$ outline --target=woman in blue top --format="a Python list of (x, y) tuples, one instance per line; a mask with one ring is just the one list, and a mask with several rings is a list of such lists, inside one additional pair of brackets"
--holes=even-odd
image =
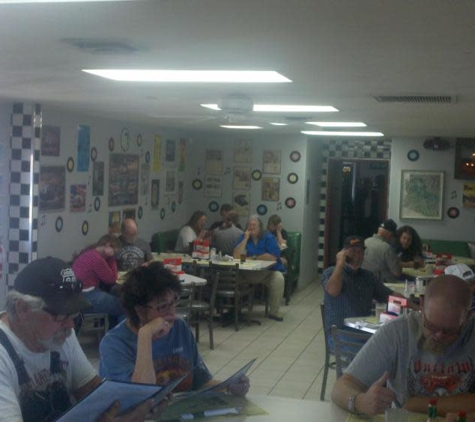
[(269, 291), (270, 305), (269, 318), (278, 321), (283, 321), (283, 317), (279, 313), (279, 309), (283, 294), (285, 283), (283, 273), (285, 270), (280, 258), (280, 249), (274, 236), (270, 233), (265, 231), (262, 221), (256, 216), (251, 216), (248, 221), (246, 231), (238, 239), (234, 251), (234, 257), (239, 258), (243, 254), (254, 259), (274, 261), (277, 263), (267, 271), (245, 271), (241, 273), (241, 279), (251, 283), (261, 283), (266, 285)]

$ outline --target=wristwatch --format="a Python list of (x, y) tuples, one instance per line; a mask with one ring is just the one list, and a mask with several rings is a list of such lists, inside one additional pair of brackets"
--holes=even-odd
[(357, 394), (350, 396), (348, 400), (348, 403), (347, 407), (349, 412), (354, 413), (359, 413), (357, 409), (356, 408), (356, 397), (361, 393), (357, 393)]

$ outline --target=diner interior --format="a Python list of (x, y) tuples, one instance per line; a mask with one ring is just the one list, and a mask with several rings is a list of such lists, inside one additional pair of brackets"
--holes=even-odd
[[(251, 314), (261, 325), (214, 326), (215, 346), (211, 350), (205, 321), (200, 322), (199, 350), (211, 372), (224, 379), (253, 358), (258, 359), (249, 372), (252, 394), (319, 401), (325, 369), (325, 342), (320, 305), (324, 297), (319, 277), (333, 263), (346, 235), (372, 236), (382, 220), (390, 217), (399, 225), (411, 224), (434, 252), (472, 258), (475, 212), (475, 50), (474, 3), (422, 0), (415, 2), (324, 0), (276, 1), (172, 0), (28, 2), (0, 1), (0, 276), (0, 308), (4, 310), (7, 291), (13, 286), (16, 274), (33, 259), (53, 256), (67, 260), (107, 232), (110, 224), (128, 217), (136, 219), (140, 237), (147, 242), (180, 229), (197, 209), (206, 212), (208, 225), (220, 219), (219, 206), (229, 202), (238, 213), (243, 228), (250, 215), (258, 214), (265, 226), (270, 215), (279, 214), (286, 230), (299, 238), (292, 250), (292, 274), (288, 304), (282, 301), (283, 323), (265, 318), (265, 289), (258, 294)], [(274, 83), (266, 73), (263, 82), (210, 81), (200, 82), (121, 80), (101, 76), (100, 69), (274, 71), (284, 78)], [(406, 178), (412, 175), (438, 178), (435, 208), (429, 213), (405, 196)], [(86, 322), (78, 338), (91, 361), (98, 365), (98, 337), (94, 319)], [(259, 105), (306, 106), (298, 110), (259, 111)], [(323, 398), (328, 402), (336, 374), (331, 369)], [(369, 193), (371, 208), (361, 198)], [(308, 106), (327, 106), (318, 112)]]

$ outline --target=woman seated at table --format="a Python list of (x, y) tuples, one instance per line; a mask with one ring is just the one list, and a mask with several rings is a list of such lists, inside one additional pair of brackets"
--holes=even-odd
[(275, 237), (279, 247), (281, 250), (281, 260), (285, 268), (288, 266), (287, 259), (284, 257), (287, 244), (288, 235), (286, 230), (283, 227), (282, 221), (280, 216), (275, 214), (269, 217), (267, 226), (267, 230)]
[(280, 249), (274, 236), (270, 232), (265, 232), (262, 221), (256, 216), (251, 216), (248, 220), (246, 232), (240, 236), (236, 242), (236, 246), (234, 250), (234, 258), (239, 259), (242, 254), (255, 259), (272, 261), (276, 262), (271, 271), (246, 271), (241, 273), (241, 279), (251, 283), (261, 283), (266, 285), (269, 291), (270, 303), (269, 318), (278, 321), (283, 321), (283, 317), (279, 314), (279, 310), (284, 290), (285, 283), (283, 273), (285, 269), (280, 258)]
[[(219, 384), (213, 378), (199, 354), (195, 340), (186, 322), (177, 318), (175, 309), (181, 290), (180, 280), (156, 261), (145, 267), (139, 267), (130, 272), (121, 289), (121, 299), (128, 318), (106, 334), (100, 345), (100, 361), (99, 372), (102, 377), (118, 380), (161, 385), (165, 385), (191, 371), (189, 375), (180, 383), (174, 392), (196, 390)], [(240, 381), (229, 387), (229, 391), (236, 395), (244, 396), (250, 387), (248, 377), (242, 377)]]
[(396, 235), (402, 267), (407, 268), (417, 268), (422, 265), (423, 260), (422, 255), (422, 242), (418, 234), (414, 228), (406, 225), (401, 227), (396, 231)]
[(175, 249), (176, 252), (186, 253), (190, 252), (192, 242), (196, 240), (207, 240), (209, 237), (208, 232), (204, 228), (207, 222), (207, 218), (206, 214), (202, 211), (195, 211), (192, 215), (189, 221), (186, 225), (182, 227), (179, 233)]
[(115, 254), (120, 247), (120, 243), (117, 237), (113, 235), (108, 234), (101, 237), (98, 242), (86, 248), (80, 252), (73, 262), (72, 268), (77, 279), (82, 282), (84, 296), (93, 306), (85, 311), (92, 313), (107, 313), (109, 316), (109, 328), (115, 326), (117, 322), (125, 317), (124, 312), (119, 299), (111, 287), (114, 287), (118, 276), (117, 266)]

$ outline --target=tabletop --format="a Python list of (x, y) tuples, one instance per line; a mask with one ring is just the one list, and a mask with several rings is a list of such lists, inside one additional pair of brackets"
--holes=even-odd
[[(216, 264), (223, 265), (234, 266), (237, 262), (239, 265), (239, 270), (250, 271), (257, 271), (266, 270), (275, 265), (275, 261), (257, 260), (252, 259), (248, 258), (243, 264), (239, 259), (235, 259), (227, 261), (211, 261)], [(153, 257), (154, 261), (162, 262), (167, 259), (181, 258), (183, 264), (193, 264), (195, 261), (197, 266), (202, 267), (209, 267), (210, 261), (208, 260), (200, 260), (194, 259), (189, 255), (185, 254), (173, 253), (169, 253), (155, 254), (154, 252)]]
[[(181, 282), (182, 286), (202, 286), (207, 284), (207, 280), (204, 278), (199, 277), (192, 275), (184, 273), (184, 274), (177, 275)], [(117, 284), (122, 284), (125, 280), (125, 276), (128, 272), (120, 272), (119, 271), (118, 276)]]
[(377, 330), (382, 324), (378, 322), (377, 318), (374, 316), (370, 316), (366, 317), (359, 317), (345, 318), (344, 323), (345, 326), (362, 331), (374, 334)]
[[(403, 274), (413, 277), (436, 277), (432, 273), (428, 273), (425, 268), (413, 269), (415, 268), (403, 268), (402, 270)], [(475, 265), (475, 260), (471, 258), (467, 257), (457, 256), (452, 256), (449, 265), (462, 264), (471, 265)]]

